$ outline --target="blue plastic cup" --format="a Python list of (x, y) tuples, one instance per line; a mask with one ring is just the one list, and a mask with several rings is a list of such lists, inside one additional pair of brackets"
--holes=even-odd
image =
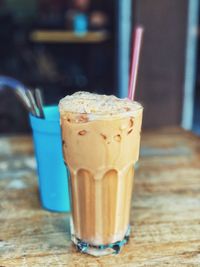
[(67, 174), (66, 167), (64, 163), (62, 152), (61, 130), (60, 127), (58, 106), (55, 106), (44, 107), (45, 119), (41, 119), (30, 115), (30, 121), (33, 132), (34, 147), (35, 151), (39, 181), (39, 188), (41, 201), (43, 208), (47, 209), (51, 211), (64, 212), (70, 211), (70, 206), (68, 186), (68, 179)]

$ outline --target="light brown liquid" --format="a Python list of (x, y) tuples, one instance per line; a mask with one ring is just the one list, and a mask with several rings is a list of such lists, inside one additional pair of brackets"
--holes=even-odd
[(80, 118), (79, 122), (73, 122), (73, 118), (74, 114), (69, 112), (61, 112), (61, 121), (64, 159), (68, 166), (70, 173), (71, 196), (72, 204), (72, 213), (75, 235), (78, 238), (92, 245), (99, 245), (113, 243), (123, 239), (129, 226), (129, 222), (134, 172), (134, 163), (138, 160), (140, 141), (140, 135), (142, 119), (142, 107), (136, 113), (120, 118), (104, 118), (103, 116), (95, 120), (87, 121), (87, 116), (80, 114)]

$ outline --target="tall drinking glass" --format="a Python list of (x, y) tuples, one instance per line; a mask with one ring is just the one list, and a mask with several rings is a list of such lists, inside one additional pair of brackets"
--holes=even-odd
[(72, 211), (72, 217), (71, 236), (72, 240), (80, 251), (97, 256), (119, 252), (128, 239), (130, 228), (129, 223), (133, 183), (134, 171), (134, 165), (137, 161), (139, 156), (140, 138), (143, 108), (139, 103), (128, 100), (121, 100), (115, 97), (111, 99), (107, 96), (93, 95), (88, 93), (88, 100), (87, 93), (79, 93), (62, 99), (59, 104), (62, 132), (63, 154), (70, 173), (70, 184)]

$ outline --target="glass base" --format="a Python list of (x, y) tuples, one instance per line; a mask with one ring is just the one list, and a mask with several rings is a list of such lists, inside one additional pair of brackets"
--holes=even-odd
[(124, 245), (129, 241), (130, 231), (130, 226), (129, 226), (127, 231), (123, 240), (112, 243), (107, 245), (103, 245), (95, 246), (85, 242), (80, 239), (76, 238), (74, 234), (71, 234), (71, 239), (72, 241), (75, 245), (78, 251), (79, 251), (82, 253), (84, 253), (95, 256), (102, 256), (112, 254), (116, 254), (120, 253)]

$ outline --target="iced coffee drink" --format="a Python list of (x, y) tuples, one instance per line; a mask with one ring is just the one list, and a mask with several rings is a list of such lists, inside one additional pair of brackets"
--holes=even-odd
[(120, 99), (114, 96), (99, 95), (86, 92), (78, 92), (72, 95), (68, 96), (60, 100), (59, 106), (61, 121), (64, 159), (68, 167), (70, 174), (71, 202), (72, 206), (72, 240), (80, 251), (95, 255), (103, 255), (115, 252), (119, 252), (121, 248), (127, 241), (129, 233), (129, 221), (133, 183), (134, 171), (134, 164), (138, 161), (140, 142), (140, 136), (143, 108), (139, 103), (131, 101), (127, 99)]

